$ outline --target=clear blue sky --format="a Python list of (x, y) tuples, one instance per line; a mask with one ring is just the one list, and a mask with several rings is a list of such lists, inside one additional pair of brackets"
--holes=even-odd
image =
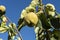
[[(17, 25), (18, 19), (22, 10), (29, 5), (32, 0), (0, 0), (0, 5), (2, 5), (6, 6), (6, 16), (10, 18), (12, 22), (16, 23)], [(23, 40), (35, 40), (35, 35), (33, 26), (32, 28), (26, 26), (22, 28), (20, 32), (23, 38)], [(43, 2), (44, 4), (51, 3), (55, 5), (57, 12), (60, 12), (59, 9), (60, 11), (60, 0), (43, 0)], [(7, 40), (8, 36), (8, 32), (2, 34), (0, 34), (0, 38), (3, 38), (3, 40)]]

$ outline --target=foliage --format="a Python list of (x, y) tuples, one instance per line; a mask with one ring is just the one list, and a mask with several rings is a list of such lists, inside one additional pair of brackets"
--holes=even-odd
[[(60, 28), (59, 30), (60, 26), (59, 28), (60, 24), (60, 14), (56, 14), (58, 13), (54, 10), (56, 10), (53, 4), (47, 3), (49, 4), (43, 5), (42, 0), (32, 0), (31, 4), (29, 6), (22, 10), (21, 15), (21, 17), (19, 19), (17, 28), (16, 29), (16, 24), (11, 22), (8, 17), (5, 16), (6, 9), (5, 6), (1, 5), (0, 8), (0, 22), (1, 20), (0, 25), (0, 33), (4, 33), (8, 31), (8, 40), (19, 40), (23, 40), (19, 32), (21, 28), (25, 26), (25, 25), (29, 25), (27, 26), (29, 27), (33, 26), (34, 27), (35, 35), (36, 33), (35, 37), (36, 35), (36, 40), (46, 40), (44, 39), (49, 40), (60, 40)], [(10, 21), (10, 22), (7, 26), (7, 22)], [(36, 5), (38, 8), (38, 10), (36, 10)], [(1, 37), (0, 40), (2, 40)], [(15, 38), (16, 38), (17, 39), (15, 39)]]

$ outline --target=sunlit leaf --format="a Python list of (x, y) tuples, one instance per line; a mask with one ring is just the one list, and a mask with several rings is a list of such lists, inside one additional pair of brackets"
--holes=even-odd
[(3, 40), (1, 37), (0, 40)]
[(4, 33), (4, 32), (8, 31), (8, 28), (0, 27), (0, 33)]

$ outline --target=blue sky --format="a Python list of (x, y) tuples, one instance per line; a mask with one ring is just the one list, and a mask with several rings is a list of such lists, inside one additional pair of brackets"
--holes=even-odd
[[(29, 5), (32, 0), (0, 0), (0, 5), (2, 5), (6, 6), (6, 16), (9, 17), (9, 18), (12, 22), (17, 24), (20, 14), (23, 9)], [(26, 26), (22, 28), (20, 32), (23, 38), (23, 40), (35, 40), (35, 35), (33, 26), (32, 28)], [(60, 0), (43, 0), (43, 4), (51, 3), (56, 7), (56, 11), (60, 13), (59, 9), (60, 11)], [(8, 36), (8, 32), (2, 34), (0, 34), (0, 38), (3, 38), (3, 40), (7, 40)]]

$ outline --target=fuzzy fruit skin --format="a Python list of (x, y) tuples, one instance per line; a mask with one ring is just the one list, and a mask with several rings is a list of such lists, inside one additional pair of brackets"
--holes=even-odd
[(32, 12), (28, 13), (24, 18), (25, 20), (28, 24), (32, 24), (36, 25), (38, 21), (38, 18), (36, 14)]

